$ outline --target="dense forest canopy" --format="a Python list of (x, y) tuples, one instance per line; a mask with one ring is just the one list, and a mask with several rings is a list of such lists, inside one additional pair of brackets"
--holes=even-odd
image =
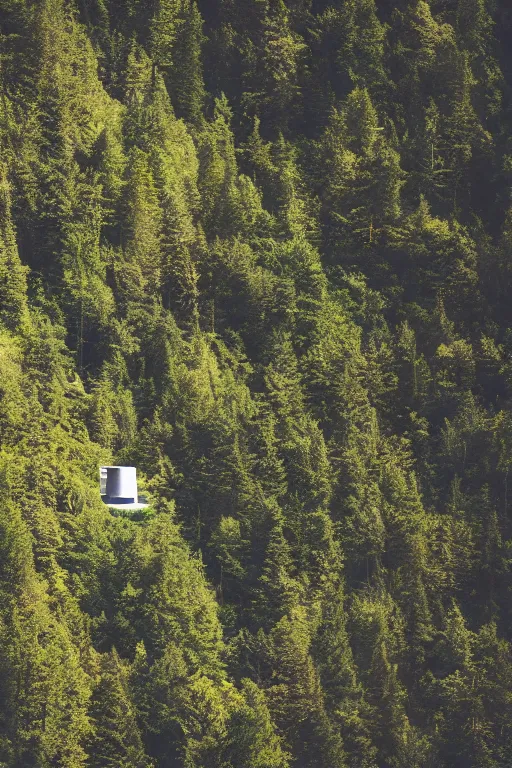
[[(512, 6), (504, 0), (0, 0), (0, 766), (4, 768), (511, 768), (512, 747)], [(112, 515), (99, 497), (98, 466), (110, 463), (135, 465), (152, 505), (140, 515)]]

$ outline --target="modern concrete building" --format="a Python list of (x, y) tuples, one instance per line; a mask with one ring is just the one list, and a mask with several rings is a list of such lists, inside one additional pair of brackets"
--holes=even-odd
[(148, 506), (146, 503), (139, 503), (138, 495), (136, 471), (136, 467), (116, 466), (104, 466), (100, 468), (100, 493), (105, 504), (112, 508), (128, 510), (133, 510), (142, 509)]

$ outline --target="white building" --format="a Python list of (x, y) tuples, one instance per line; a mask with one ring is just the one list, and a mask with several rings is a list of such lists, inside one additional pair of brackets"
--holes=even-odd
[(100, 468), (100, 493), (105, 504), (112, 508), (133, 510), (142, 509), (148, 506), (147, 504), (139, 504), (137, 485), (136, 468), (123, 466), (104, 466)]

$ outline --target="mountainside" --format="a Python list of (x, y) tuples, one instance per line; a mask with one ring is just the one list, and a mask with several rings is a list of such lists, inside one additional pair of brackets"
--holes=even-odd
[[(74, 0), (0, 0), (0, 768), (511, 768), (512, 746), (512, 10), (505, 0)], [(99, 496), (99, 465), (135, 465), (151, 508), (135, 515), (112, 515)]]

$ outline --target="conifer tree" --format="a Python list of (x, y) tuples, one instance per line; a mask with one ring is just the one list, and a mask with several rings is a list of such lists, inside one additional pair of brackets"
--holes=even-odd
[[(0, 0), (0, 763), (7, 768), (85, 768), (97, 765), (142, 768), (505, 768), (512, 764), (510, 560), (512, 347), (510, 289), (512, 145), (507, 101), (512, 69), (507, 42), (512, 23), (506, 0), (39, 0)], [(148, 508), (112, 511), (99, 498), (98, 465), (135, 465)]]
[(9, 187), (6, 174), (4, 165), (0, 170), (0, 317), (5, 327), (13, 331), (28, 319), (26, 268), (21, 263), (17, 249), (14, 229), (11, 216), (11, 201)]
[(268, 691), (271, 710), (281, 731), (285, 733), (293, 755), (305, 766), (313, 766), (320, 757), (321, 761), (340, 768), (346, 767), (346, 757), (340, 735), (329, 720), (325, 708), (317, 672), (309, 652), (310, 641), (303, 611), (299, 609), (290, 617), (285, 616), (277, 623), (271, 633), (272, 655), (275, 671), (275, 681)]
[(283, 521), (279, 510), (270, 510), (268, 517), (270, 525), (267, 548), (256, 594), (256, 605), (254, 609), (257, 621), (267, 630), (278, 622), (281, 617), (288, 615), (292, 608), (296, 606), (300, 593), (300, 586), (292, 576), (292, 562), (290, 554), (290, 549), (283, 532)]
[(348, 765), (352, 767), (358, 765), (368, 768), (375, 766), (376, 751), (370, 735), (371, 726), (369, 720), (371, 712), (365, 699), (364, 689), (358, 680), (348, 632), (344, 588), (339, 575), (331, 574), (323, 591), (322, 602), (322, 616), (312, 648), (316, 660), (325, 697), (325, 704), (331, 718), (340, 729), (348, 760)]
[(115, 650), (100, 658), (99, 671), (99, 680), (92, 695), (90, 712), (94, 728), (94, 737), (88, 745), (89, 758), (88, 765), (100, 768), (105, 768), (116, 765), (125, 768), (150, 768), (151, 763), (145, 755), (135, 716), (135, 710), (128, 687), (127, 675)]
[(203, 41), (202, 20), (195, 0), (182, 0), (179, 15), (176, 22), (176, 31), (172, 51), (172, 65), (167, 74), (172, 102), (178, 116), (183, 118), (196, 127), (201, 127), (205, 97), (201, 56), (201, 50)]
[(229, 734), (225, 756), (230, 765), (237, 766), (241, 768), (287, 768), (290, 764), (290, 755), (283, 749), (282, 741), (276, 733), (275, 727), (271, 719), (264, 692), (254, 683), (247, 678), (242, 681), (245, 703), (233, 713), (228, 728)]

